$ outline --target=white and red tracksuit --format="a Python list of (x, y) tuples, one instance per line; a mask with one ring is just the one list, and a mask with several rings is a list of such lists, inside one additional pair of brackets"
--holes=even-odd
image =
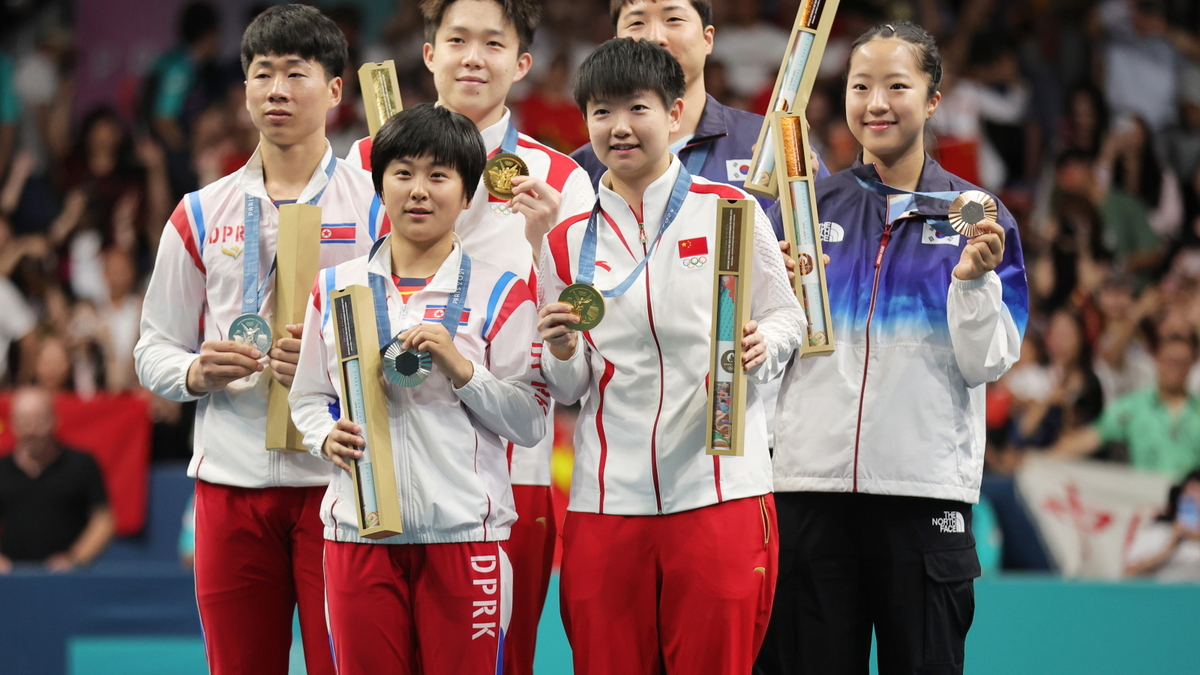
[[(514, 570), (513, 618), (505, 649), (505, 675), (531, 675), (537, 630), (552, 570), (557, 527), (552, 506), (550, 464), (553, 441), (553, 425), (548, 422), (546, 435), (530, 448), (509, 443), (509, 463), (518, 518), (507, 546)], [(537, 276), (534, 262), (539, 252), (531, 250), (525, 235), (525, 216), (510, 211), (505, 201), (489, 195), (481, 181), (468, 208), (456, 221), (456, 233), (473, 259), (480, 259), (525, 278), (536, 295)], [(515, 153), (527, 163), (531, 177), (542, 179), (562, 194), (556, 223), (591, 206), (596, 198), (588, 175), (574, 160), (524, 135), (519, 135)], [(490, 157), (499, 152), (512, 115), (507, 110), (501, 119), (481, 132)], [(346, 160), (370, 170), (371, 141), (367, 138), (356, 142)], [(547, 415), (553, 417), (553, 405)]]
[[(503, 546), (516, 517), (508, 471), (505, 439), (532, 444), (544, 435), (549, 394), (535, 389), (541, 348), (532, 293), (524, 279), (474, 258), (455, 347), (475, 365), (472, 379), (459, 390), (435, 367), (427, 380), (414, 388), (385, 383), (403, 534), (377, 540), (360, 538), (351, 476), (336, 469), (320, 510), (325, 527), (326, 580), (329, 621), (339, 674), (413, 672), (457, 674), (498, 672), (510, 612), (511, 570)], [(319, 275), (307, 313), (299, 366), (290, 394), (293, 418), (311, 452), (317, 457), (338, 416), (342, 397), (340, 371), (328, 293), (353, 284), (369, 286), (369, 272), (392, 279), (390, 237), (374, 253), (325, 270)], [(429, 284), (405, 300), (390, 281), (387, 285), (387, 308), (392, 332), (397, 335), (420, 322), (439, 323), (457, 282), (463, 249), (458, 242)]]
[[(580, 335), (575, 355), (562, 362), (546, 352), (542, 370), (553, 396), (565, 405), (583, 399), (576, 429), (573, 481), (564, 536), (562, 595), (564, 619), (574, 652), (576, 673), (653, 673), (661, 657), (668, 673), (748, 673), (766, 626), (776, 571), (771, 469), (763, 407), (753, 387), (748, 391), (744, 457), (719, 457), (706, 455), (706, 417), (718, 199), (747, 197), (741, 190), (695, 177), (682, 206), (641, 275), (623, 295), (608, 299), (605, 317), (597, 328)], [(751, 312), (767, 345), (767, 360), (749, 374), (755, 383), (779, 376), (799, 342), (805, 325), (766, 215), (756, 206)], [(633, 270), (656, 235), (681, 166), (673, 157), (669, 170), (646, 189), (642, 205), (646, 243), (639, 243), (639, 222), (626, 202), (602, 183), (594, 285), (612, 289)], [(557, 225), (548, 235), (542, 252), (540, 303), (554, 302), (563, 288), (575, 280), (588, 211)]]
[[(143, 309), (140, 339), (135, 349), (135, 361), (141, 384), (156, 394), (175, 401), (199, 400), (194, 431), (194, 452), (188, 474), (196, 479), (196, 594), (212, 673), (286, 673), (294, 610), (298, 603), (308, 673), (334, 672), (324, 621), (319, 501), (331, 474), (326, 463), (307, 455), (266, 450), (265, 445), (268, 373), (257, 373), (200, 398), (187, 391), (187, 374), (203, 342), (228, 339), (228, 327), (241, 312), (244, 246), (259, 246), (259, 280), (267, 276), (275, 253), (279, 213), (265, 191), (261, 155), (257, 151), (241, 169), (182, 199), (165, 227)], [(329, 148), (297, 201), (306, 202), (320, 194), (323, 227), (319, 264), (329, 266), (367, 253), (382, 225), (382, 213), (374, 194), (369, 174), (337, 160)], [(259, 198), (261, 218), (259, 242), (244, 242), (244, 203), (246, 194)], [(269, 322), (274, 302), (270, 282), (260, 312)]]

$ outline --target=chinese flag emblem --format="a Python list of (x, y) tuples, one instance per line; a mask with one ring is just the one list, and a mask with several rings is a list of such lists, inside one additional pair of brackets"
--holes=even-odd
[(679, 258), (684, 258), (696, 256), (708, 255), (707, 237), (697, 237), (689, 239), (678, 241)]

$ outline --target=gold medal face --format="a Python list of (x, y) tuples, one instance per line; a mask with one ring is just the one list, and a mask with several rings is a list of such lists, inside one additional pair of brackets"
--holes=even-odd
[(483, 175), (486, 190), (496, 198), (508, 200), (513, 198), (513, 192), (512, 179), (517, 176), (529, 176), (529, 171), (525, 162), (516, 155), (511, 153), (499, 153), (486, 163)]
[(967, 237), (977, 237), (985, 232), (977, 225), (986, 219), (995, 222), (998, 216), (998, 208), (991, 196), (981, 191), (973, 190), (961, 193), (951, 204), (948, 215), (949, 222), (956, 232)]
[(595, 287), (587, 284), (576, 283), (565, 288), (559, 296), (559, 300), (572, 306), (572, 314), (579, 317), (580, 321), (573, 326), (574, 330), (583, 331), (593, 330), (604, 318), (605, 308), (604, 298)]

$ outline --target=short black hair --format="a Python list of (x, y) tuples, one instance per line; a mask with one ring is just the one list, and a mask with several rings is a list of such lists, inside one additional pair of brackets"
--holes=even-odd
[(478, 129), (470, 119), (445, 107), (429, 103), (421, 103), (396, 114), (381, 126), (373, 140), (370, 158), (373, 182), (376, 193), (381, 195), (384, 175), (392, 161), (430, 156), (435, 162), (455, 169), (462, 178), (464, 194), (469, 201), (476, 190), (487, 160), (487, 152)]
[[(515, 30), (519, 41), (519, 54), (527, 53), (533, 41), (536, 29), (542, 17), (542, 3), (537, 0), (492, 0), (500, 6), (505, 19)], [(421, 0), (420, 8), (424, 21), (425, 42), (435, 46), (436, 33), (448, 8), (457, 0)]]
[[(706, 28), (713, 24), (713, 12), (711, 0), (689, 0), (692, 6), (698, 14), (701, 20), (702, 28)], [(617, 29), (621, 11), (625, 7), (636, 0), (610, 0), (610, 14), (613, 27), (615, 32)]]
[(179, 35), (183, 42), (189, 46), (195, 44), (198, 40), (218, 31), (219, 26), (219, 15), (216, 9), (211, 3), (204, 1), (199, 1), (188, 4), (179, 15), (178, 30)]
[(654, 42), (629, 38), (614, 38), (605, 42), (586, 58), (579, 68), (573, 97), (580, 109), (586, 114), (589, 101), (628, 98), (646, 90), (657, 94), (666, 106), (683, 97), (686, 88), (685, 75), (679, 63), (666, 49)]
[(295, 54), (302, 58), (314, 60), (322, 66), (327, 80), (342, 76), (348, 57), (348, 45), (344, 34), (332, 20), (313, 7), (297, 4), (287, 4), (270, 7), (257, 16), (246, 29), (241, 42), (241, 61), (244, 74), (248, 74), (249, 67), (256, 56), (282, 56)]

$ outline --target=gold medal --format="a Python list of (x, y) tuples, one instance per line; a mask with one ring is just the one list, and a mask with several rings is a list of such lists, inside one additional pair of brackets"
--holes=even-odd
[(998, 208), (991, 196), (981, 191), (973, 190), (961, 193), (952, 203), (949, 209), (948, 218), (954, 230), (960, 234), (969, 237), (977, 237), (985, 232), (977, 225), (986, 219), (995, 222), (998, 216)]
[(580, 318), (579, 322), (573, 325), (573, 329), (580, 331), (586, 331), (594, 329), (603, 319), (605, 312), (605, 304), (603, 296), (593, 285), (576, 283), (565, 288), (559, 296), (559, 301), (571, 305), (572, 309), (571, 313)]
[(515, 154), (504, 152), (496, 155), (487, 161), (483, 174), (483, 178), (486, 190), (493, 196), (500, 199), (510, 200), (514, 197), (512, 179), (517, 176), (529, 176), (529, 171), (525, 162)]

